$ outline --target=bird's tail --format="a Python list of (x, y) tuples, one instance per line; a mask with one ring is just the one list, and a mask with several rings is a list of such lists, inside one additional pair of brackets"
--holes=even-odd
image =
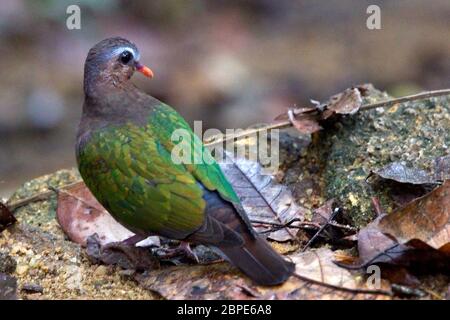
[(245, 242), (244, 246), (218, 246), (218, 248), (228, 259), (232, 264), (238, 268), (255, 282), (261, 285), (276, 285), (281, 284), (286, 281), (295, 270), (295, 265), (291, 262), (287, 261), (270, 246), (267, 241), (260, 237), (254, 238), (248, 235), (245, 238)]

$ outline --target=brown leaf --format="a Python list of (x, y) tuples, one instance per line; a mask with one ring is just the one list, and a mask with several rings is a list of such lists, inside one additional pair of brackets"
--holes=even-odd
[(5, 204), (3, 204), (0, 200), (0, 232), (1, 232), (9, 226), (16, 222), (17, 220)]
[(239, 273), (227, 263), (219, 263), (206, 266), (197, 265), (189, 267), (170, 267), (141, 274), (137, 274), (135, 278), (144, 288), (156, 292), (166, 299), (193, 299), (197, 300), (210, 299), (383, 299), (387, 296), (375, 294), (365, 294), (352, 292), (344, 289), (364, 289), (366, 284), (360, 284), (350, 272), (337, 266), (332, 263), (333, 255), (329, 249), (321, 249), (313, 253), (309, 252), (302, 253), (292, 256), (293, 261), (297, 263), (297, 272), (312, 279), (331, 285), (346, 285), (343, 290), (336, 289), (299, 279), (293, 276), (283, 285), (271, 287), (256, 286), (251, 280)]
[[(123, 241), (135, 235), (116, 221), (101, 205), (95, 198), (83, 182), (81, 182), (70, 187), (70, 189), (62, 189), (58, 191), (57, 216), (58, 222), (65, 233), (71, 240), (86, 247), (87, 238), (93, 234), (97, 234), (101, 245)], [(149, 244), (159, 245), (159, 239), (156, 237), (150, 237), (137, 244), (140, 245), (144, 243)]]
[[(362, 105), (363, 100), (361, 94), (360, 89), (353, 87), (354, 88), (349, 88), (340, 93), (337, 94), (331, 97), (328, 102), (325, 103), (326, 109), (331, 111), (337, 114), (350, 114), (350, 115), (354, 114), (359, 110)], [(325, 119), (329, 117), (331, 114), (324, 116)]]
[(372, 173), (384, 179), (387, 179), (402, 183), (418, 185), (431, 184), (436, 183), (433, 175), (423, 170), (418, 169), (409, 167), (404, 164), (400, 162), (392, 162), (380, 169)]
[(163, 269), (136, 275), (136, 280), (146, 289), (157, 293), (166, 299), (173, 299), (177, 300), (186, 299), (200, 300), (211, 299), (250, 299), (254, 296), (247, 293), (250, 290), (243, 290), (243, 287), (253, 286), (247, 282), (227, 263), (219, 263), (206, 266), (201, 265), (168, 267)]
[(406, 206), (384, 217), (380, 220), (379, 227), (381, 231), (390, 235), (396, 239), (400, 244), (405, 244), (413, 240), (419, 240), (433, 248), (450, 254), (450, 180), (448, 180), (442, 185), (426, 195), (413, 201)]
[(300, 133), (305, 134), (310, 134), (321, 130), (322, 128), (314, 118), (316, 118), (312, 116), (302, 116), (298, 117), (292, 117), (291, 122), (295, 129), (296, 128)]
[(359, 284), (348, 270), (338, 266), (334, 262), (334, 254), (330, 249), (324, 248), (294, 254), (291, 258), (296, 265), (296, 272), (304, 277), (325, 283), (335, 286), (353, 289), (359, 288)]
[(313, 213), (312, 217), (311, 222), (316, 223), (319, 225), (322, 225), (329, 222), (330, 219), (333, 212), (333, 205), (335, 200), (333, 199), (329, 199), (331, 200), (326, 201), (322, 206), (314, 210)]
[(413, 246), (410, 242), (406, 244), (397, 243), (395, 240), (382, 232), (379, 227), (380, 220), (387, 216), (382, 215), (364, 228), (359, 231), (358, 238), (358, 246), (359, 258), (355, 261), (348, 263), (339, 262), (339, 265), (355, 269), (364, 268), (370, 265), (377, 264), (386, 264), (400, 267), (404, 267), (421, 273), (440, 272), (448, 269), (448, 265), (449, 261), (446, 255), (430, 247), (425, 247)]
[(97, 234), (95, 234), (87, 238), (87, 249), (86, 249), (89, 259), (94, 263), (103, 263), (107, 265), (117, 265), (125, 269), (138, 270), (149, 270), (159, 268), (159, 261), (153, 256), (148, 248), (137, 247), (120, 242), (109, 243), (103, 246), (101, 245), (101, 241)]
[(375, 176), (379, 182), (384, 182), (379, 186), (389, 186), (389, 193), (393, 201), (398, 207), (402, 207), (414, 200), (426, 194), (436, 186), (444, 174), (445, 168), (445, 161), (440, 162), (438, 157), (435, 162), (435, 168), (434, 172), (428, 172), (424, 170), (409, 167), (400, 162), (393, 162), (378, 170), (371, 172), (371, 176)]
[(384, 253), (391, 248), (397, 244), (394, 240), (383, 233), (379, 230), (378, 226), (379, 220), (384, 216), (381, 216), (361, 230), (358, 235), (358, 250), (360, 261), (364, 263), (371, 261), (376, 257)]
[(312, 100), (310, 101), (316, 106), (310, 107), (302, 107), (290, 109), (288, 112), (277, 116), (274, 120), (285, 120), (289, 119), (293, 126), (302, 134), (310, 134), (318, 131), (322, 129), (320, 123), (335, 114), (347, 114), (354, 115), (361, 107), (363, 102), (362, 97), (367, 95), (369, 91), (373, 89), (372, 85), (364, 84), (358, 86), (349, 88), (340, 93), (332, 96), (327, 102), (323, 103)]
[(391, 180), (402, 184), (421, 185), (435, 185), (449, 178), (450, 178), (450, 156), (435, 157), (433, 168), (430, 172), (416, 168), (412, 168), (401, 162), (392, 162), (382, 168), (371, 173), (383, 179)]
[[(266, 233), (269, 238), (276, 241), (285, 241), (294, 239), (297, 231), (295, 228), (285, 227), (275, 231), (271, 231), (274, 227), (263, 223), (274, 224), (285, 224), (290, 222), (295, 219), (303, 220), (305, 210), (301, 207), (297, 205), (289, 189), (284, 185), (278, 183), (274, 177), (270, 175), (264, 174), (263, 169), (259, 163), (242, 158), (233, 159), (227, 155), (227, 161), (220, 164), (223, 171), (239, 197), (246, 212), (250, 220), (259, 221), (255, 227), (258, 232)], [(294, 226), (299, 223), (293, 223)]]

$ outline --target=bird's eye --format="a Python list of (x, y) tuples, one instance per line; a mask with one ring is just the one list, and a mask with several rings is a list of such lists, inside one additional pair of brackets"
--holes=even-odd
[(125, 51), (123, 52), (122, 52), (120, 56), (120, 60), (123, 64), (127, 64), (133, 57), (133, 54), (129, 51)]

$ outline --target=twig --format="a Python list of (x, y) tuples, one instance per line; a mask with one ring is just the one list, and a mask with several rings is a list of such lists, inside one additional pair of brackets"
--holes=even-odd
[(355, 294), (371, 294), (380, 295), (393, 296), (393, 292), (385, 290), (360, 289), (356, 289), (344, 287), (342, 287), (335, 285), (323, 282), (306, 277), (294, 272), (293, 275), (294, 276), (301, 280), (312, 283), (318, 285), (330, 288), (331, 289), (349, 292)]
[(428, 91), (412, 95), (402, 97), (388, 100), (383, 102), (379, 102), (370, 104), (363, 105), (360, 109), (361, 110), (367, 110), (374, 109), (380, 107), (389, 107), (395, 104), (418, 100), (421, 100), (433, 97), (443, 96), (450, 95), (450, 89), (444, 89), (440, 90)]
[[(259, 220), (251, 220), (250, 222), (254, 224), (268, 225), (271, 226), (275, 227), (274, 230), (283, 229), (284, 228), (289, 227), (287, 228), (308, 229), (310, 227), (318, 229), (320, 228), (320, 225), (316, 223), (307, 221), (301, 221), (297, 218), (295, 218), (284, 224), (282, 224), (270, 222)], [(358, 229), (354, 227), (348, 225), (344, 225), (336, 222), (335, 221), (331, 221), (327, 224), (329, 225), (338, 228), (356, 232)], [(293, 222), (298, 222), (300, 221), (300, 225), (292, 225)]]
[(288, 120), (278, 122), (259, 128), (249, 129), (242, 132), (238, 134), (234, 135), (222, 136), (224, 135), (214, 136), (204, 140), (204, 145), (209, 147), (210, 146), (217, 145), (230, 140), (238, 140), (257, 133), (264, 131), (270, 131), (276, 129), (280, 129), (287, 128), (292, 126), (292, 123)]
[(52, 187), (49, 187), (50, 190), (47, 190), (36, 194), (30, 197), (19, 200), (12, 202), (7, 202), (6, 204), (9, 210), (14, 211), (21, 207), (33, 202), (44, 201), (48, 199), (51, 196), (56, 193), (57, 190), (67, 189), (81, 182), (81, 180), (78, 180), (74, 182), (63, 186), (57, 189)]
[[(223, 142), (231, 140), (238, 140), (257, 133), (264, 131), (270, 131), (276, 129), (282, 129), (287, 128), (292, 126), (292, 122), (289, 120), (284, 120), (282, 121), (276, 122), (264, 127), (246, 130), (240, 133), (235, 135), (223, 136), (214, 136), (209, 138), (204, 141), (204, 146), (211, 146), (223, 143)], [(389, 107), (395, 104), (405, 102), (425, 99), (433, 97), (450, 95), (450, 89), (444, 89), (438, 90), (424, 92), (416, 94), (393, 99), (375, 103), (363, 105), (359, 110), (364, 111), (373, 109), (381, 107)]]
[(371, 200), (374, 212), (376, 213), (377, 217), (379, 217), (384, 214), (384, 212), (381, 207), (381, 205), (379, 199), (380, 198), (373, 196), (375, 197), (371, 197)]
[(330, 217), (327, 221), (314, 235), (301, 250), (303, 252), (308, 248), (323, 231), (329, 224), (329, 222), (333, 220), (340, 211), (339, 207), (338, 209), (337, 207), (333, 212)]

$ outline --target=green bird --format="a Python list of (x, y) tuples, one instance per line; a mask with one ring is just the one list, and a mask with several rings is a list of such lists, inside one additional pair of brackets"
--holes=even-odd
[[(125, 39), (117, 37), (103, 40), (90, 49), (84, 66), (84, 87), (85, 99), (77, 136), (76, 153), (79, 171), (88, 188), (117, 221), (139, 236), (157, 235), (190, 243), (203, 244), (217, 249), (229, 261), (257, 283), (264, 285), (277, 285), (287, 280), (294, 270), (294, 264), (285, 260), (261, 237), (254, 231), (237, 195), (217, 164), (180, 114), (169, 106), (138, 89), (130, 80), (134, 72), (138, 71), (149, 77), (153, 76), (152, 70), (138, 62), (140, 55), (136, 45)], [(172, 160), (172, 151), (176, 144), (171, 139), (173, 131), (181, 128), (191, 136), (192, 152), (203, 155), (203, 160), (192, 163), (180, 163)]]

